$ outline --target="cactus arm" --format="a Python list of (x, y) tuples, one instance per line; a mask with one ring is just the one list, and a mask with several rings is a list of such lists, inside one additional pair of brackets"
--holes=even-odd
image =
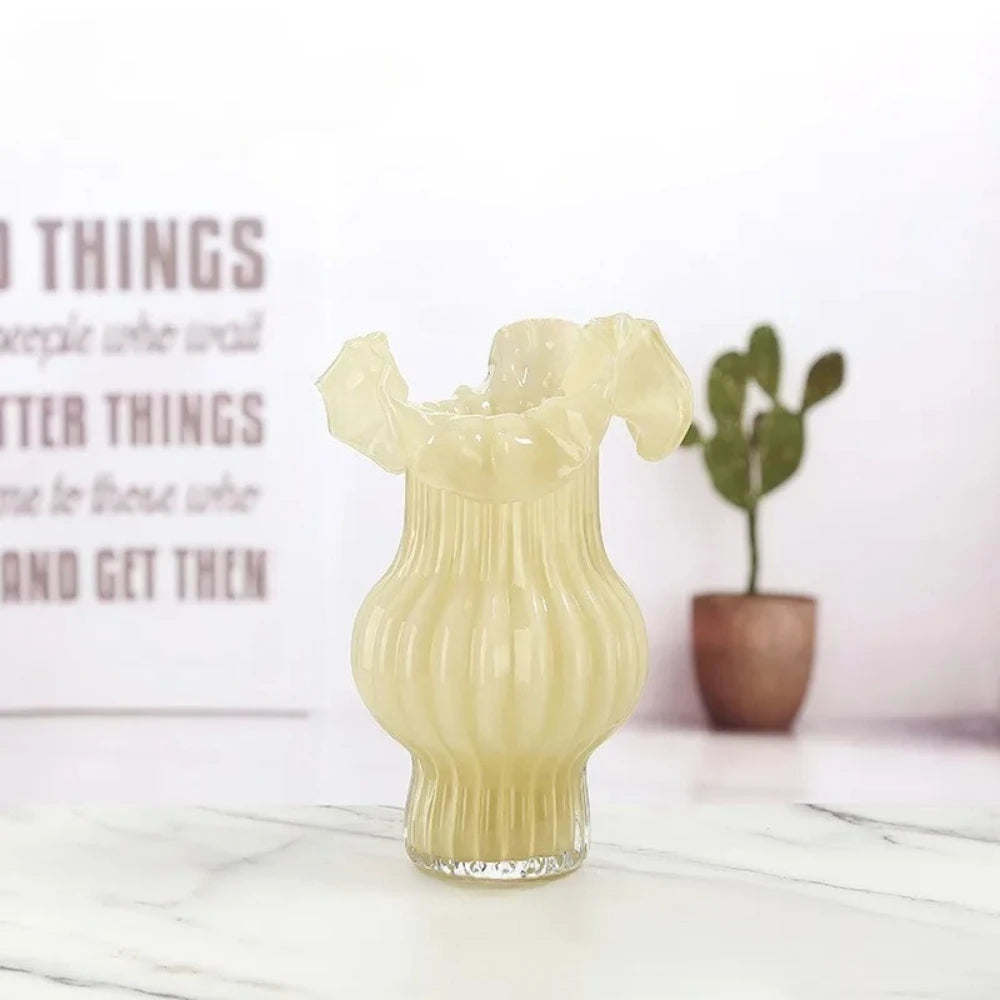
[(776, 402), (781, 369), (780, 349), (776, 333), (772, 326), (763, 325), (753, 330), (750, 337), (747, 359), (749, 373), (769, 397)]
[(716, 359), (709, 374), (708, 385), (708, 395), (709, 409), (719, 424), (738, 422), (741, 420), (746, 394), (747, 369), (745, 357), (737, 352), (727, 352)]
[(747, 377), (746, 358), (737, 352), (727, 352), (716, 359), (709, 374), (708, 385), (709, 408), (716, 422), (716, 434), (704, 441), (704, 459), (713, 485), (723, 498), (739, 507), (746, 508), (749, 501), (748, 458), (747, 442), (742, 426)]
[(759, 491), (761, 495), (771, 492), (790, 478), (798, 469), (802, 459), (804, 443), (803, 417), (777, 406), (773, 410), (761, 414), (756, 421), (755, 436), (759, 452)]
[(843, 383), (845, 372), (844, 356), (839, 352), (829, 352), (816, 359), (808, 371), (801, 409), (802, 413), (837, 391)]
[(719, 427), (716, 435), (704, 443), (704, 457), (714, 488), (729, 502), (746, 510), (751, 501), (748, 443), (739, 424), (724, 424)]

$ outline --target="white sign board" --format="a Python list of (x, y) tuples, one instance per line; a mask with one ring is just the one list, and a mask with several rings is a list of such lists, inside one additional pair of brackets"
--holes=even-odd
[(303, 348), (323, 335), (319, 262), (304, 192), (280, 193), (247, 169), (196, 165), (124, 172), (113, 163), (9, 165), (3, 172), (0, 246), (0, 708), (69, 707), (292, 707), (307, 702), (308, 668), (316, 635), (317, 536), (303, 526), (321, 523), (312, 508), (307, 456), (299, 432), (304, 423), (321, 420), (311, 384), (315, 354)]

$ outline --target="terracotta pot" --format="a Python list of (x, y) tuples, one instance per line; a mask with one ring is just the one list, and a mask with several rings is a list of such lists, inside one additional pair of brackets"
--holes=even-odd
[(810, 596), (772, 595), (705, 594), (693, 597), (693, 641), (697, 678), (703, 701), (713, 723), (720, 728), (767, 730), (786, 730), (792, 725), (805, 697), (811, 673), (815, 638), (816, 600)]

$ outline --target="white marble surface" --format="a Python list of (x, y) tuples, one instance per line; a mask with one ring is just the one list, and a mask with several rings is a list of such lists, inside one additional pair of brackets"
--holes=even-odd
[(930, 1000), (996, 1000), (1000, 995), (1000, 810), (783, 806), (687, 806), (597, 812), (591, 857), (580, 872), (550, 884), (495, 889), (447, 884), (414, 870), (402, 853), (399, 811), (387, 808), (11, 809), (0, 815), (0, 996), (6, 1000), (121, 1000), (130, 996), (166, 1000), (243, 1000), (397, 998), (404, 1000), (535, 998), (770, 1000)]

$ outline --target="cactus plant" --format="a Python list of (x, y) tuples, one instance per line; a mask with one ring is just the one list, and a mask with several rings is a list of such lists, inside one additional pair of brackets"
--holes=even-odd
[[(685, 447), (701, 446), (711, 482), (724, 499), (747, 513), (750, 564), (747, 594), (756, 594), (759, 569), (757, 510), (762, 498), (787, 481), (798, 470), (804, 451), (804, 419), (807, 411), (839, 389), (844, 379), (844, 358), (840, 352), (825, 353), (810, 365), (799, 409), (788, 409), (778, 399), (782, 354), (774, 327), (760, 325), (752, 331), (746, 352), (728, 351), (715, 360), (708, 378), (708, 405), (716, 424), (714, 436), (704, 437), (693, 422), (682, 443)], [(747, 389), (754, 382), (771, 401), (772, 407), (746, 419)]]

